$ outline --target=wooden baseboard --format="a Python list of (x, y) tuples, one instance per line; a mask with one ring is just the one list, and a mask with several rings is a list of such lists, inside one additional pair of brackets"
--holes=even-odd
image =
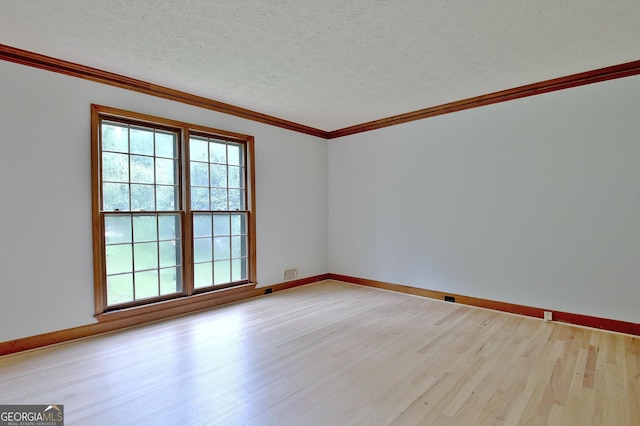
[(321, 281), (330, 279), (330, 274), (326, 273), (310, 277), (293, 280), (288, 281), (280, 283), (276, 285), (263, 287), (259, 289), (263, 291), (263, 292), (271, 288), (273, 292), (284, 290), (296, 287)]
[(454, 296), (456, 303), (539, 318), (543, 318), (544, 311), (552, 311), (554, 321), (640, 336), (640, 324), (534, 307), (484, 299), (391, 283), (331, 273), (318, 275), (284, 282), (270, 286), (262, 287), (247, 286), (222, 290), (214, 296), (206, 296), (192, 304), (179, 304), (167, 310), (137, 315), (120, 316), (115, 315), (107, 320), (103, 318), (100, 322), (48, 333), (17, 339), (0, 343), (0, 356), (93, 336), (155, 321), (201, 311), (225, 304), (260, 296), (270, 292), (275, 292), (329, 279), (441, 300), (446, 296)]
[(553, 315), (553, 320), (559, 322), (633, 335), (640, 336), (640, 324), (559, 311), (503, 302), (490, 300), (450, 293), (446, 293), (438, 291), (419, 288), (379, 281), (331, 273), (328, 278), (335, 280), (409, 294), (440, 300), (444, 300), (445, 295), (455, 297), (455, 303), (479, 307), (538, 318), (542, 319), (545, 311), (551, 311)]
[(101, 315), (100, 322), (8, 341), (0, 342), (0, 356), (10, 354), (97, 335), (151, 322), (179, 316), (208, 309), (225, 304), (239, 301), (263, 295), (268, 288), (273, 292), (279, 291), (311, 283), (329, 279), (329, 273), (315, 276), (293, 280), (266, 287), (255, 287), (255, 285), (248, 285), (230, 288), (211, 293), (203, 293), (188, 303), (181, 299), (173, 301), (162, 302), (167, 309), (143, 311), (139, 315), (128, 313), (116, 312)]

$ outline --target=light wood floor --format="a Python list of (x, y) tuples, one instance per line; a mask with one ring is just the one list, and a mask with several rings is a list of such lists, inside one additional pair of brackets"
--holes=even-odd
[(64, 404), (66, 425), (388, 425), (520, 425), (640, 425), (640, 338), (558, 324), (359, 286), (329, 281), (302, 287), (184, 317), (72, 343), (0, 358), (0, 404)]

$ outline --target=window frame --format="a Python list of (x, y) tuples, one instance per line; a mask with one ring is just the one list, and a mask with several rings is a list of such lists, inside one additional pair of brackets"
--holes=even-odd
[[(170, 307), (172, 303), (183, 305), (191, 298), (196, 304), (205, 293), (214, 296), (217, 291), (247, 285), (255, 288), (257, 283), (256, 266), (255, 169), (253, 136), (236, 133), (194, 124), (125, 110), (92, 104), (91, 109), (91, 156), (94, 281), (95, 313), (99, 320), (101, 315), (120, 311), (143, 312), (156, 309), (155, 305), (162, 304), (163, 308)], [(137, 125), (172, 131), (178, 135), (177, 165), (178, 207), (165, 213), (177, 213), (181, 220), (181, 269), (182, 291), (175, 293), (119, 304), (109, 307), (107, 302), (105, 215), (109, 213), (102, 210), (102, 161), (101, 128), (102, 120), (119, 122), (130, 125)], [(238, 281), (196, 289), (194, 281), (194, 262), (193, 215), (204, 211), (191, 209), (189, 137), (203, 135), (234, 144), (243, 144), (244, 149), (246, 204), (241, 212), (246, 214), (247, 251), (246, 256), (246, 279)], [(236, 210), (217, 210), (223, 213), (231, 213)], [(123, 214), (137, 214), (132, 209)], [(163, 212), (153, 211), (154, 215)]]

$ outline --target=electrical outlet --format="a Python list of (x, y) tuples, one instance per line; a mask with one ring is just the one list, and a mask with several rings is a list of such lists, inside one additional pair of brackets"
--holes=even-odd
[(552, 312), (550, 311), (544, 311), (544, 321), (552, 321), (553, 317), (552, 316)]

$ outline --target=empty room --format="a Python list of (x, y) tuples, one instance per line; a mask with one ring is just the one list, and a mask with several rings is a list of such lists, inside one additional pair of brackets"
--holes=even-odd
[(640, 425), (640, 2), (468, 1), (138, 1), (0, 1), (0, 197), (0, 424), (97, 425)]

